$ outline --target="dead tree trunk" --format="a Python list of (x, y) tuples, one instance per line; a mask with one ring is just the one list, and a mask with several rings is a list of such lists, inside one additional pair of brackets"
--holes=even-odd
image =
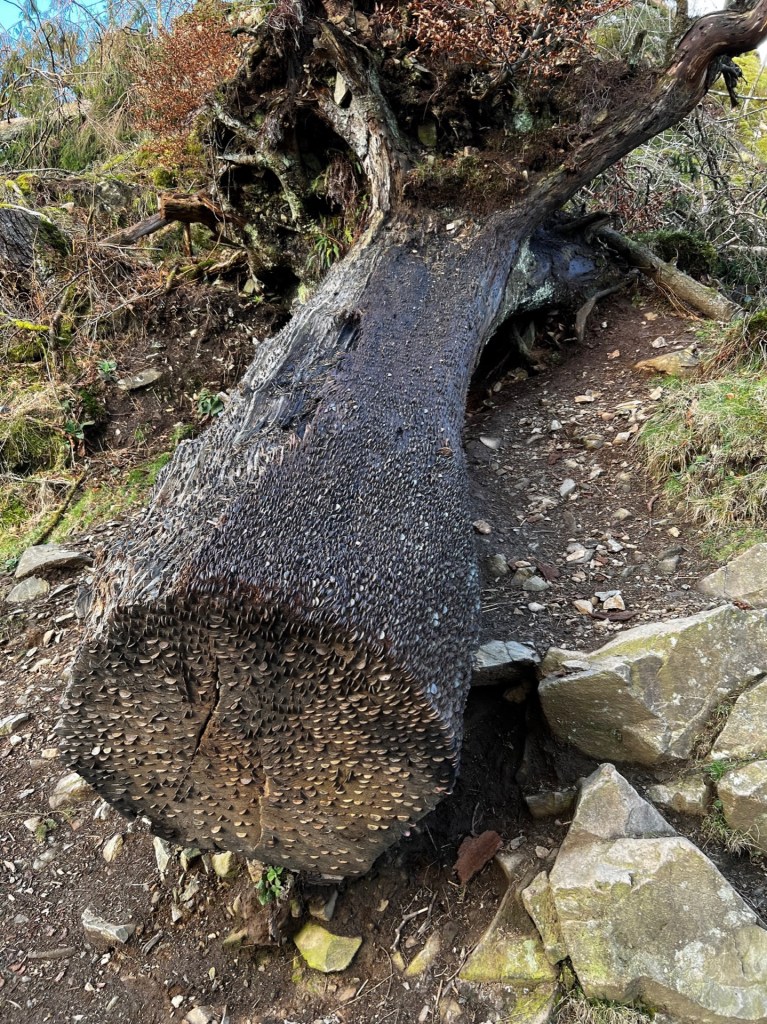
[(157, 831), (172, 839), (193, 835), (198, 845), (227, 847), (272, 863), (337, 875), (357, 874), (450, 790), (455, 776), (478, 612), (477, 576), (468, 514), (461, 434), (466, 391), (476, 356), (509, 307), (520, 312), (593, 287), (597, 271), (582, 248), (542, 234), (521, 258), (515, 220), (504, 218), (465, 239), (436, 233), (423, 241), (406, 229), (387, 231), (332, 272), (317, 295), (273, 342), (263, 346), (226, 413), (197, 441), (184, 443), (148, 509), (98, 581), (88, 630), (68, 696), (65, 743), (78, 770), (123, 811), (148, 815)]
[[(562, 163), (524, 184), (514, 208), (463, 227), (409, 214), (402, 205), (403, 183), (412, 152), (402, 139), (365, 51), (325, 22), (309, 26), (304, 61), (327, 60), (350, 89), (336, 106), (325, 66), (291, 96), (307, 96), (357, 157), (370, 185), (371, 230), (274, 341), (262, 346), (226, 413), (199, 440), (182, 444), (140, 519), (99, 568), (84, 641), (76, 660), (60, 731), (69, 762), (123, 812), (148, 816), (159, 834), (336, 877), (358, 874), (449, 791), (458, 767), (463, 709), (478, 615), (477, 574), (468, 514), (461, 432), (468, 379), (484, 344), (509, 314), (542, 307), (595, 284), (593, 263), (572, 242), (540, 227), (582, 184), (637, 145), (679, 119), (706, 91), (706, 69), (714, 56), (750, 48), (767, 31), (767, 0), (756, 13), (708, 15), (684, 36), (672, 65), (640, 99), (637, 95), (578, 131)], [(302, 219), (293, 141), (284, 130), (286, 93), (280, 89), (259, 133), (222, 114), (227, 130), (240, 130), (240, 143), (268, 147), (251, 157), (279, 180), (295, 221)]]

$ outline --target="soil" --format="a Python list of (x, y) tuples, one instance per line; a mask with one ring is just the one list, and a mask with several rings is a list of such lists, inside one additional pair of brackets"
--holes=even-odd
[[(175, 856), (162, 877), (145, 823), (125, 821), (94, 796), (54, 812), (47, 801), (66, 769), (57, 759), (53, 726), (81, 626), (73, 611), (77, 579), (63, 571), (45, 600), (3, 615), (1, 641), (0, 716), (22, 711), (31, 716), (14, 737), (0, 738), (0, 882), (4, 912), (0, 933), (0, 1003), (5, 1021), (43, 1023), (180, 1022), (194, 1006), (210, 1008), (211, 1021), (235, 1024), (352, 1024), (435, 1022), (450, 1000), (467, 1000), (456, 974), (498, 907), (506, 882), (493, 863), (462, 887), (452, 872), (459, 844), (465, 837), (495, 829), (507, 850), (521, 850), (528, 870), (550, 866), (568, 822), (531, 819), (521, 793), (571, 785), (595, 764), (551, 740), (537, 710), (533, 681), (526, 702), (504, 699), (504, 686), (477, 688), (468, 701), (462, 773), (454, 794), (422, 822), (417, 831), (383, 856), (365, 878), (342, 885), (330, 929), (339, 934), (362, 936), (363, 946), (347, 972), (325, 976), (304, 968), (288, 935), (300, 922), (288, 921), (282, 946), (223, 949), (223, 939), (244, 924), (238, 908), (252, 903), (253, 884), (242, 866), (234, 881), (218, 880), (207, 857), (196, 857), (184, 872)], [(673, 508), (644, 475), (634, 437), (615, 443), (635, 423), (617, 407), (635, 400), (634, 420), (650, 411), (658, 381), (632, 369), (636, 360), (657, 354), (651, 343), (660, 336), (680, 348), (694, 342), (695, 323), (667, 308), (656, 294), (617, 297), (595, 311), (583, 347), (569, 346), (538, 373), (525, 375), (519, 367), (480, 367), (466, 422), (473, 518), (487, 522), (490, 533), (476, 533), (484, 586), (483, 639), (510, 639), (533, 644), (541, 653), (551, 645), (590, 649), (636, 623), (695, 612), (708, 604), (694, 589), (695, 580), (712, 567), (700, 551), (705, 535)], [(112, 411), (123, 437), (154, 411), (157, 437), (189, 412), (189, 386), (225, 387), (240, 373), (247, 344), (230, 348), (249, 312), (228, 295), (220, 308), (234, 310), (232, 331), (215, 333), (204, 359), (191, 359), (188, 341), (201, 353), (204, 339), (172, 329), (159, 360), (181, 387), (133, 399)], [(757, 910), (767, 911), (767, 881), (762, 864), (707, 845), (707, 852)], [(136, 924), (136, 932), (125, 946), (100, 946), (85, 937), (80, 917), (87, 907), (112, 922)], [(573, 603), (618, 590), (632, 619), (623, 621), (577, 613)], [(462, 1022), (498, 1020), (504, 993), (480, 990), (463, 1006)], [(441, 950), (422, 976), (407, 976), (402, 969), (436, 932)], [(123, 354), (120, 373), (144, 369), (155, 327), (146, 331), (147, 346)], [(125, 527), (115, 522), (76, 539), (76, 546), (91, 551)], [(523, 592), (514, 572), (530, 567), (549, 578), (548, 589)], [(104, 842), (120, 833), (125, 845), (112, 864), (103, 859)], [(702, 845), (695, 822), (674, 817), (674, 825)], [(569, 544), (593, 552), (583, 564), (567, 560)], [(330, 892), (300, 886), (294, 892), (299, 901)], [(650, 779), (625, 769), (640, 791)], [(559, 494), (566, 479), (576, 483), (570, 497)], [(106, 433), (103, 448), (113, 450), (117, 438)], [(680, 555), (672, 572), (662, 560)]]

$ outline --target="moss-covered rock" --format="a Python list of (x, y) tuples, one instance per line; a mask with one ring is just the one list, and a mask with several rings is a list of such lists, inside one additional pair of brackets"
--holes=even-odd
[(573, 824), (550, 875), (553, 900), (566, 949), (584, 994), (590, 998), (642, 1004), (663, 1012), (678, 1024), (731, 1024), (735, 1021), (761, 1023), (767, 1019), (767, 933), (753, 912), (700, 850), (676, 834), (610, 765), (604, 765), (585, 781)]
[(763, 664), (767, 645), (767, 615), (759, 611), (742, 611), (730, 604), (689, 617), (634, 627), (591, 654), (551, 649), (542, 664), (541, 703), (548, 722), (555, 734), (593, 757), (649, 765), (665, 760), (683, 760), (689, 757), (713, 712), (723, 699), (737, 691), (757, 665)]

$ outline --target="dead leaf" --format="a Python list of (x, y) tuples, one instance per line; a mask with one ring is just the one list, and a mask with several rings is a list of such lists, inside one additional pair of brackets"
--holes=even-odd
[(559, 578), (561, 574), (559, 569), (555, 566), (549, 563), (538, 561), (536, 564), (540, 573), (547, 582), (551, 582)]
[(486, 831), (475, 837), (466, 837), (462, 842), (458, 850), (458, 856), (453, 868), (457, 875), (461, 884), (464, 885), (473, 877), (495, 856), (502, 844), (501, 838), (496, 831)]
[(657, 320), (658, 314), (654, 312), (648, 312), (644, 314), (644, 318), (649, 321)]
[(620, 349), (616, 349), (606, 355), (608, 360), (613, 360), (619, 358), (621, 354)]

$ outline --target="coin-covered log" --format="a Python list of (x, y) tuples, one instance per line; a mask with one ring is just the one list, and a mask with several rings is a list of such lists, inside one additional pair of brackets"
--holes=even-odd
[(275, 864), (337, 877), (358, 874), (451, 790), (458, 766), (465, 699), (478, 617), (478, 587), (461, 441), (466, 391), (477, 355), (507, 312), (534, 309), (594, 284), (595, 266), (573, 239), (538, 234), (532, 246), (518, 244), (519, 226), (507, 217), (459, 238), (442, 228), (423, 239), (400, 227), (349, 255), (276, 338), (260, 344), (253, 363), (228, 407), (201, 438), (182, 443), (153, 493), (150, 505), (97, 567), (84, 639), (75, 663), (60, 730), (67, 761), (124, 814), (148, 816), (157, 835), (207, 848), (226, 848)]

